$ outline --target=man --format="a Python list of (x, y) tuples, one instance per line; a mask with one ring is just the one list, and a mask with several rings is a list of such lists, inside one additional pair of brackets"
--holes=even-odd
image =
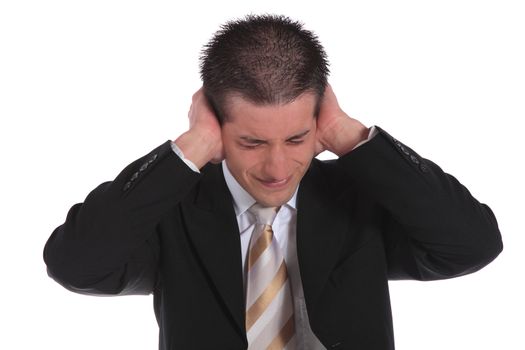
[[(207, 46), (202, 57), (203, 88), (194, 94), (189, 114), (190, 130), (130, 164), (111, 182), (103, 183), (70, 210), (65, 223), (56, 229), (46, 245), (44, 255), (50, 276), (70, 290), (89, 294), (154, 294), (155, 310), (160, 329), (160, 349), (394, 349), (394, 342), (387, 279), (433, 280), (459, 276), (476, 271), (492, 261), (503, 248), (495, 217), (487, 206), (478, 202), (458, 181), (378, 127), (368, 128), (342, 111), (327, 80), (328, 69), (325, 54), (316, 37), (288, 18), (275, 16), (250, 16), (224, 25)], [(326, 149), (339, 156), (338, 160), (322, 162), (313, 157)]]

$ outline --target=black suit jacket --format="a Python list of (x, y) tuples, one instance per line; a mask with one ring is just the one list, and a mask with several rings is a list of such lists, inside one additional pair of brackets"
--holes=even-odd
[[(486, 205), (480, 203), (452, 176), (378, 128), (379, 134), (370, 141), (337, 160), (324, 162), (314, 159), (300, 185), (297, 201), (297, 252), (307, 308), (312, 330), (328, 349), (394, 349), (394, 344), (388, 285), (388, 279), (434, 280), (458, 276), (478, 270), (497, 256), (503, 248), (495, 216)], [(44, 253), (49, 275), (71, 291), (92, 294), (154, 294), (155, 311), (160, 329), (160, 349), (246, 349), (245, 320), (240, 238), (231, 197), (219, 165), (207, 164), (199, 175), (191, 170), (171, 151), (170, 142), (166, 143), (129, 165), (111, 182), (104, 183), (91, 192), (84, 202), (72, 206), (64, 224), (55, 230), (46, 245)]]

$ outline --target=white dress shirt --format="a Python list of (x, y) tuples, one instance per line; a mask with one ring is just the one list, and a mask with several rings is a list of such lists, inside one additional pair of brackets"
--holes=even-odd
[[(297, 216), (296, 203), (297, 190), (288, 202), (280, 207), (272, 226), (274, 237), (281, 249), (286, 264), (291, 285), (294, 306), (296, 349), (315, 350), (327, 349), (320, 342), (311, 330), (308, 318), (304, 296), (303, 288), (298, 265), (296, 243), (296, 220)], [(252, 196), (243, 189), (230, 172), (225, 161), (223, 161), (222, 166), (226, 183), (233, 198), (235, 212), (239, 228), (241, 243), (242, 262), (244, 287), (246, 293), (246, 279), (247, 273), (246, 262), (249, 246), (250, 239), (253, 232), (256, 221), (255, 216), (247, 210), (257, 201)]]

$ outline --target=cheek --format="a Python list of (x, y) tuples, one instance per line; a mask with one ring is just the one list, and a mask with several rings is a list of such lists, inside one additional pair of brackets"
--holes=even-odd
[(258, 160), (254, 152), (248, 152), (241, 150), (237, 148), (228, 150), (225, 147), (225, 155), (227, 163), (231, 171), (235, 172), (236, 174), (241, 175), (251, 170), (252, 169), (256, 168)]
[(293, 159), (294, 159), (302, 164), (309, 164), (315, 154), (315, 144), (313, 143), (307, 143), (293, 150), (291, 154), (292, 154)]

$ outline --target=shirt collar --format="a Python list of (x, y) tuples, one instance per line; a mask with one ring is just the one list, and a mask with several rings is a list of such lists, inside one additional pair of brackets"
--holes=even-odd
[[(237, 218), (238, 217), (247, 211), (256, 201), (237, 181), (233, 176), (229, 170), (225, 160), (222, 160), (222, 167), (224, 176), (227, 186), (233, 198), (234, 203), (234, 207)], [(290, 199), (285, 205), (286, 205), (293, 209), (296, 209), (296, 200), (298, 189), (297, 187), (293, 195)]]

